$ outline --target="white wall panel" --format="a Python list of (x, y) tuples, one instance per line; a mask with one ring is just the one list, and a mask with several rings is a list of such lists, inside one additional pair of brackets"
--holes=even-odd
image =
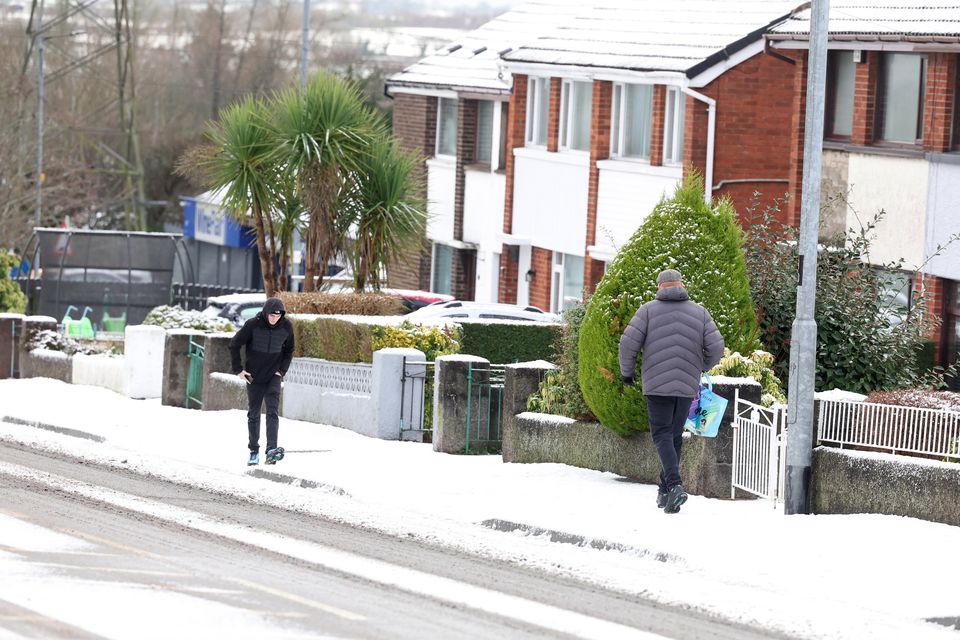
[(876, 236), (871, 245), (870, 260), (872, 264), (883, 264), (904, 258), (906, 269), (915, 268), (924, 262), (925, 231), (929, 169), (927, 160), (850, 153), (849, 162), (850, 201), (854, 210), (848, 210), (846, 220), (848, 228), (858, 229), (869, 222), (880, 209), (887, 213), (876, 229)]
[(455, 180), (455, 165), (449, 161), (432, 159), (427, 161), (428, 178), (427, 191), (427, 207), (430, 217), (427, 227), (427, 237), (431, 240), (444, 242), (453, 240)]
[[(938, 244), (945, 244), (950, 235), (960, 233), (960, 164), (952, 163), (930, 162), (929, 195), (925, 243), (926, 255), (933, 255)], [(941, 254), (930, 261), (923, 271), (946, 279), (960, 280), (960, 243), (954, 242)]]
[(597, 164), (600, 168), (599, 177), (596, 246), (618, 249), (624, 245), (664, 196), (671, 196), (682, 176), (682, 169), (678, 167), (655, 167), (647, 165), (614, 161), (603, 161)]
[(463, 241), (471, 243), (476, 243), (480, 251), (500, 251), (501, 243), (497, 238), (497, 234), (502, 231), (504, 203), (505, 175), (483, 171), (466, 170), (465, 174), (464, 219)]
[(581, 154), (549, 153), (537, 150), (516, 149), (512, 235), (531, 239), (535, 246), (580, 256), (584, 256), (589, 172), (589, 157)]

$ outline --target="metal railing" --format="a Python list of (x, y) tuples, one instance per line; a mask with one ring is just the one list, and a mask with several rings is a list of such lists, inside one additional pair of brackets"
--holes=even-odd
[(346, 363), (313, 358), (299, 357), (293, 359), (285, 377), (286, 382), (291, 383), (315, 386), (322, 389), (368, 395), (372, 394), (373, 379), (371, 363)]
[(203, 391), (203, 372), (204, 348), (202, 344), (195, 342), (193, 338), (190, 338), (188, 356), (188, 372), (186, 385), (185, 402), (185, 408), (191, 408), (193, 407), (202, 409), (203, 403), (202, 397)]
[(733, 438), (733, 451), (731, 487), (731, 498), (735, 497), (736, 489), (773, 500), (775, 505), (782, 500), (784, 495), (786, 424), (786, 406), (764, 407), (739, 398), (739, 390), (735, 396), (732, 430)]
[(473, 369), (473, 363), (468, 363), (465, 433), (465, 453), (499, 453), (502, 447), (501, 425), (502, 421), (504, 378), (505, 365), (490, 365), (489, 369), (485, 368)]
[(835, 446), (875, 449), (895, 454), (906, 453), (934, 458), (960, 460), (960, 412), (953, 411), (861, 402), (822, 400), (820, 404), (818, 423), (818, 443)]

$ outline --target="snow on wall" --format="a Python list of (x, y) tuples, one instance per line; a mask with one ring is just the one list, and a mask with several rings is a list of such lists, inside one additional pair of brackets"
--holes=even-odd
[(125, 395), (127, 391), (127, 378), (125, 368), (125, 358), (100, 354), (90, 355), (78, 353), (72, 357), (72, 383), (81, 384), (106, 388)]

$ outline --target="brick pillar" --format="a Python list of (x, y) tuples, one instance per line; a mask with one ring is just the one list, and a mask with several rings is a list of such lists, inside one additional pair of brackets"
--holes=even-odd
[(880, 68), (880, 52), (863, 50), (860, 54), (867, 57), (865, 62), (856, 64), (853, 123), (851, 138), (851, 143), (859, 145), (869, 145), (873, 143), (875, 138), (877, 98), (877, 90)]
[[(393, 132), (402, 148), (419, 154), (425, 158), (433, 157), (435, 150), (438, 102), (436, 97), (422, 96), (399, 93), (394, 96), (393, 119)], [(430, 286), (431, 254), (429, 243), (424, 236), (388, 266), (388, 282), (391, 287), (429, 290)], [(421, 177), (426, 175), (426, 167), (421, 165)], [(419, 193), (425, 201), (426, 191)]]
[[(553, 257), (553, 251), (533, 246), (531, 257), (531, 268), (536, 273), (530, 282), (529, 295), (529, 303), (545, 311), (550, 310)], [(558, 297), (563, 292), (557, 292)]]
[[(608, 81), (594, 81), (592, 95), (591, 136), (589, 177), (585, 249), (596, 244), (598, 191), (599, 187), (599, 169), (596, 162), (609, 158), (612, 109), (612, 83)], [(592, 294), (603, 273), (603, 262), (592, 258), (585, 251), (584, 270), (584, 295)]]
[(957, 66), (956, 55), (952, 53), (930, 53), (928, 57), (923, 134), (924, 150), (936, 152), (948, 152), (951, 148), (952, 120), (956, 90)]
[(790, 198), (786, 205), (786, 219), (780, 221), (794, 227), (799, 227), (801, 206), (802, 190), (806, 103), (806, 95), (808, 60), (807, 51), (797, 58), (793, 89), (793, 119), (792, 134), (790, 146), (789, 181), (788, 191)]
[[(506, 126), (505, 190), (504, 203), (503, 232), (508, 233), (512, 232), (513, 204), (513, 193), (515, 170), (515, 158), (512, 150), (524, 146), (528, 77), (524, 75), (513, 75), (513, 91), (509, 101)], [(498, 301), (506, 303), (515, 303), (517, 299), (517, 285), (519, 253), (515, 245), (504, 245), (500, 256), (500, 273)]]
[(663, 163), (663, 150), (666, 104), (666, 85), (655, 85), (653, 97), (653, 114), (651, 138), (650, 161), (651, 166), (661, 166)]
[(554, 77), (550, 79), (550, 94), (548, 124), (548, 133), (547, 150), (553, 152), (558, 151), (559, 138), (560, 116), (560, 109), (562, 82), (561, 78)]

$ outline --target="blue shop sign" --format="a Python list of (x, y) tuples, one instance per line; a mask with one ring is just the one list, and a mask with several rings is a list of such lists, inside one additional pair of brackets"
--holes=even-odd
[(184, 213), (184, 237), (193, 237), (202, 242), (224, 246), (239, 248), (251, 248), (251, 228), (242, 226), (222, 209), (214, 205), (191, 198), (183, 198), (182, 202)]

